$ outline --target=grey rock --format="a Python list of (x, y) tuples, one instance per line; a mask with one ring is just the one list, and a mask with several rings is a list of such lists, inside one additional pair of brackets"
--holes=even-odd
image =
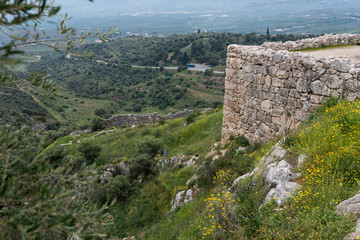
[(254, 171), (250, 173), (248, 173), (246, 174), (241, 176), (234, 180), (234, 181), (231, 188), (235, 187), (235, 186), (243, 180), (250, 177), (254, 176), (255, 171)]
[(346, 62), (336, 59), (334, 62), (334, 69), (342, 72), (347, 72), (349, 69), (346, 63)]
[(279, 184), (284, 182), (288, 182), (294, 179), (295, 176), (291, 170), (292, 169), (291, 165), (284, 160), (283, 160), (278, 163), (275, 163), (268, 165), (264, 173), (264, 184), (269, 186), (271, 187), (275, 187)]
[(187, 191), (185, 195), (184, 204), (185, 205), (186, 205), (191, 202), (193, 201), (193, 191), (194, 190), (191, 189), (187, 190)]
[(175, 198), (173, 199), (172, 204), (171, 202), (172, 207), (170, 211), (171, 212), (175, 211), (177, 208), (183, 206), (183, 203), (186, 192), (186, 190), (182, 190), (184, 191), (181, 191), (177, 193)]
[(358, 218), (360, 218), (360, 194), (357, 195), (351, 198), (340, 203), (336, 208), (336, 212), (339, 214), (350, 214), (355, 216)]
[(299, 184), (292, 182), (285, 182), (277, 185), (276, 188), (271, 189), (267, 195), (265, 199), (264, 204), (266, 204), (272, 201), (273, 200), (279, 205), (281, 205), (285, 203), (290, 197), (300, 186)]
[(308, 157), (304, 154), (302, 154), (298, 157), (297, 162), (297, 164), (298, 168), (302, 167)]
[(282, 143), (277, 143), (269, 152), (268, 154), (264, 156), (261, 160), (261, 165), (266, 164), (266, 165), (283, 160), (285, 158), (287, 151), (287, 150), (282, 147), (281, 144)]

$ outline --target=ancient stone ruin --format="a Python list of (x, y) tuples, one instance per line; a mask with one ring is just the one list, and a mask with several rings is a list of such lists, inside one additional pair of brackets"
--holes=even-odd
[(265, 43), (261, 46), (250, 46), (230, 45), (228, 49), (225, 88), (224, 115), (222, 133), (222, 140), (225, 141), (231, 136), (243, 135), (252, 141), (258, 141), (263, 142), (292, 128), (309, 117), (315, 108), (319, 106), (324, 99), (332, 96), (346, 98), (350, 100), (360, 97), (359, 89), (360, 71), (360, 62), (354, 58), (345, 56), (341, 58), (330, 57), (326, 58), (315, 58), (311, 53), (291, 52), (295, 50), (312, 48), (335, 45), (360, 45), (360, 35), (348, 34), (340, 35), (326, 35), (316, 38), (283, 43)]
[(160, 114), (156, 112), (154, 113), (150, 113), (145, 115), (133, 114), (128, 114), (118, 115), (114, 116), (109, 119), (106, 120), (109, 128), (114, 127), (119, 128), (124, 125), (129, 126), (137, 125), (142, 124), (148, 124), (155, 123), (159, 121), (163, 118), (166, 120), (171, 120), (188, 116), (189, 115), (194, 111), (185, 109), (184, 111), (181, 111), (173, 114), (169, 113), (165, 116), (164, 117)]

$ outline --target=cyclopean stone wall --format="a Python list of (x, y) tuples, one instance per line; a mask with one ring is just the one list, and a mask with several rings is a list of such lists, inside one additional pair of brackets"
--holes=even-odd
[(341, 34), (335, 35), (331, 34), (327, 34), (316, 38), (311, 38), (294, 41), (288, 41), (284, 43), (280, 42), (266, 42), (260, 46), (274, 50), (286, 50), (290, 51), (307, 49), (312, 48), (319, 48), (325, 46), (349, 45), (356, 45), (360, 43), (360, 34)]
[[(266, 43), (262, 46), (250, 46), (230, 45), (228, 49), (225, 88), (224, 111), (222, 138), (224, 143), (231, 136), (245, 135), (249, 140), (263, 142), (295, 126), (306, 119), (323, 100), (331, 95), (337, 97), (344, 97), (352, 100), (360, 96), (358, 89), (360, 76), (360, 63), (349, 59), (321, 58), (314, 58), (309, 54), (284, 50), (276, 51), (271, 49), (288, 48), (283, 46), (297, 46), (301, 49), (305, 40), (277, 45)], [(332, 43), (346, 44), (346, 39), (354, 39), (348, 42), (355, 44), (360, 43), (360, 35), (327, 35), (322, 37), (310, 40), (306, 40), (308, 48), (316, 46), (321, 42), (328, 45)]]
[[(154, 113), (150, 113), (145, 115), (133, 114), (116, 115), (106, 120), (108, 124), (108, 127), (114, 127), (118, 128), (122, 126), (123, 125), (130, 126), (142, 124), (149, 124), (158, 122), (163, 116), (156, 112)], [(194, 111), (185, 109), (186, 110), (182, 111), (172, 114), (173, 113), (168, 113), (163, 119), (170, 120), (185, 117), (189, 115)]]

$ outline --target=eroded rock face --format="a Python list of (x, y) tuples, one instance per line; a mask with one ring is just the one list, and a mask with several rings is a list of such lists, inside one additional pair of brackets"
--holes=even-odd
[(170, 212), (172, 212), (176, 210), (178, 208), (186, 205), (193, 201), (196, 194), (197, 194), (202, 190), (195, 186), (192, 188), (187, 190), (183, 190), (177, 193), (175, 198), (172, 200), (171, 204), (172, 206)]
[(116, 175), (120, 174), (122, 175), (126, 175), (129, 173), (129, 169), (126, 165), (126, 164), (122, 162), (118, 164), (108, 164), (103, 167), (103, 172), (100, 176), (101, 184), (105, 184), (111, 180)]
[(358, 218), (360, 218), (360, 194), (357, 195), (351, 198), (340, 203), (336, 208), (337, 213), (346, 214), (350, 214), (355, 216)]
[(185, 190), (178, 192), (176, 195), (175, 199), (173, 199), (172, 204), (171, 202), (172, 207), (170, 211), (172, 212), (176, 210), (177, 208), (182, 206), (183, 204), (184, 198), (186, 194), (186, 190)]
[(278, 184), (277, 184), (276, 188), (271, 189), (266, 198), (264, 203), (266, 204), (273, 200), (279, 205), (282, 205), (300, 186), (300, 185), (294, 182), (283, 182)]
[(284, 160), (287, 152), (287, 150), (283, 148), (280, 142), (276, 144), (272, 150), (261, 159), (261, 165), (265, 164), (267, 165), (273, 163), (280, 162), (278, 161)]
[(288, 182), (294, 179), (295, 176), (291, 170), (292, 169), (291, 165), (284, 160), (283, 160), (278, 163), (275, 163), (268, 165), (264, 173), (264, 184), (271, 187), (275, 187), (279, 184), (284, 182)]

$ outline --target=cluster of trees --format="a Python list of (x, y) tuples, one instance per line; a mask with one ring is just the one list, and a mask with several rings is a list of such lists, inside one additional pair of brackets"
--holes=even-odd
[[(51, 74), (56, 82), (63, 87), (75, 93), (75, 97), (106, 100), (113, 99), (118, 103), (116, 108), (123, 111), (134, 112), (140, 112), (147, 107), (155, 107), (161, 110), (171, 107), (182, 109), (188, 107), (199, 107), (198, 100), (187, 89), (200, 80), (190, 79), (175, 76), (175, 71), (147, 68), (140, 68), (132, 67), (128, 64), (114, 63), (110, 63), (106, 65), (102, 63), (95, 63), (90, 59), (77, 60), (73, 59), (66, 59), (61, 55), (50, 55), (43, 58), (42, 61), (31, 63), (28, 68), (28, 74), (35, 69), (46, 70)], [(58, 109), (55, 102), (51, 105), (53, 101), (47, 101), (50, 108)], [(103, 117), (110, 117), (109, 113), (105, 114), (100, 113), (96, 115)], [(212, 76), (212, 71), (207, 71), (205, 76)], [(211, 103), (206, 104), (200, 104), (210, 108)], [(199, 78), (204, 78), (201, 73)]]
[(110, 61), (114, 61), (137, 65), (150, 66), (157, 66), (165, 63), (184, 64), (191, 62), (206, 63), (212, 65), (224, 64), (226, 56), (226, 47), (231, 44), (252, 45), (259, 45), (266, 41), (291, 41), (308, 37), (315, 37), (313, 36), (303, 36), (285, 35), (281, 34), (272, 36), (268, 34), (264, 35), (257, 35), (254, 33), (243, 34), (237, 33), (217, 33), (212, 32), (196, 34), (174, 35), (162, 38), (154, 38), (132, 37), (114, 40), (104, 45), (89, 44), (85, 46), (85, 50), (90, 50), (94, 53), (93, 57), (99, 59)]

